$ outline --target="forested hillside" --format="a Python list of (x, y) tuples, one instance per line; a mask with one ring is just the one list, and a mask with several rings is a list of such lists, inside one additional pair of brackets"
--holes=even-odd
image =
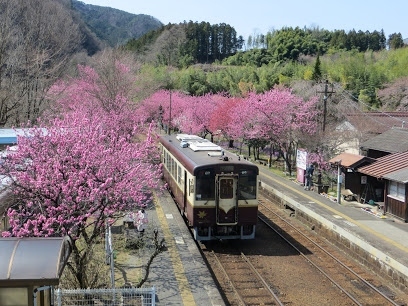
[(330, 98), (339, 104), (346, 97), (356, 103), (360, 109), (407, 110), (408, 55), (400, 33), (387, 34), (380, 30), (371, 32), (359, 30), (346, 32), (342, 30), (328, 31), (323, 29), (285, 28), (244, 40), (237, 36), (235, 29), (230, 25), (222, 23), (213, 25), (205, 21), (163, 25), (153, 17), (136, 15), (109, 8), (87, 5), (75, 0), (46, 0), (14, 1), (0, 0), (1, 43), (0, 58), (0, 125), (11, 126), (34, 121), (44, 110), (48, 109), (47, 92), (53, 83), (74, 73), (77, 63), (85, 64), (91, 62), (93, 57), (111, 45), (117, 46), (121, 41), (125, 43), (115, 50), (135, 59), (143, 76), (140, 81), (147, 90), (140, 90), (139, 100), (156, 89), (172, 89), (199, 96), (209, 93), (224, 93), (241, 98), (251, 92), (261, 93), (277, 86), (294, 88), (300, 95), (309, 95), (323, 89), (321, 83), (327, 80), (337, 88), (337, 93)]
[[(145, 62), (161, 66), (177, 67), (173, 74), (177, 75), (172, 82), (173, 87), (194, 95), (203, 95), (207, 93), (226, 92), (235, 96), (245, 96), (249, 91), (264, 92), (277, 85), (294, 87), (297, 82), (309, 82), (310, 86), (321, 81), (327, 80), (346, 90), (349, 99), (360, 103), (359, 108), (367, 109), (405, 110), (405, 91), (401, 85), (407, 75), (407, 51), (400, 33), (385, 34), (383, 30), (370, 32), (353, 30), (348, 32), (342, 30), (330, 31), (322, 29), (294, 28), (285, 28), (255, 37), (251, 37), (245, 42), (241, 36), (237, 38), (234, 29), (227, 25), (211, 25), (207, 23), (190, 22), (176, 25), (169, 25), (157, 31), (148, 33), (140, 38), (129, 41), (124, 48), (132, 52)], [(397, 79), (399, 86), (393, 86)]]
[(196, 63), (212, 63), (216, 61), (221, 61), (235, 54), (243, 47), (244, 41), (242, 36), (238, 37), (235, 29), (231, 26), (225, 23), (212, 25), (207, 22), (191, 22), (178, 24), (169, 24), (158, 30), (147, 33), (141, 37), (129, 40), (124, 47), (127, 50), (137, 53), (148, 61), (158, 61), (159, 64), (166, 65), (172, 65), (182, 69)]
[(72, 0), (72, 8), (77, 11), (85, 23), (98, 38), (108, 43), (109, 46), (116, 47), (127, 42), (130, 39), (138, 38), (150, 31), (157, 29), (164, 25), (157, 19), (152, 16), (141, 14), (133, 14), (116, 9), (86, 4), (80, 1)]

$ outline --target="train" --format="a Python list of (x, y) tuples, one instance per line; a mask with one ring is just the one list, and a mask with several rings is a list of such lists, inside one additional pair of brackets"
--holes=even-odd
[(240, 156), (226, 150), (214, 143), (204, 138), (195, 135), (185, 134), (159, 135), (159, 147), (163, 172), (163, 177), (183, 217), (187, 220), (196, 241), (202, 241), (236, 239), (254, 239), (255, 235), (258, 216), (259, 169), (255, 164)]

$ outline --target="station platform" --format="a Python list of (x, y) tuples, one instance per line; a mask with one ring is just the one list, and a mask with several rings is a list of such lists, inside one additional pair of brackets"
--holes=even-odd
[(404, 292), (408, 292), (408, 224), (385, 214), (378, 207), (367, 204), (361, 204), (356, 201), (348, 201), (341, 199), (340, 204), (334, 199), (314, 191), (307, 191), (301, 184), (287, 178), (276, 175), (270, 171), (268, 167), (260, 165), (260, 186), (284, 205), (294, 210), (296, 214), (301, 214), (301, 218), (307, 220), (320, 233), (330, 237), (331, 241), (350, 250), (349, 254), (387, 279)]
[(222, 306), (226, 305), (208, 268), (204, 261), (196, 244), (192, 236), (171, 196), (166, 191), (162, 194), (158, 194), (156, 198), (156, 204), (151, 206), (146, 209), (149, 221), (148, 230), (155, 229), (159, 231), (159, 236), (165, 238), (166, 251), (159, 254), (153, 261), (150, 267), (149, 275), (144, 287), (155, 287), (156, 295), (155, 305), (161, 306), (162, 305), (185, 305)]

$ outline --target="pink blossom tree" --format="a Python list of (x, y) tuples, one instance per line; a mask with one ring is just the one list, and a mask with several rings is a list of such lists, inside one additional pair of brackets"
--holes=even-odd
[(234, 97), (226, 97), (226, 96), (222, 99), (218, 99), (218, 102), (215, 107), (210, 119), (210, 129), (213, 131), (220, 131), (221, 134), (229, 140), (229, 147), (233, 147), (234, 133), (230, 129), (231, 126), (234, 127), (231, 123), (233, 119), (233, 112), (235, 108), (239, 109), (240, 103), (243, 103), (243, 99)]
[(80, 288), (94, 287), (97, 283), (99, 275), (87, 275), (89, 260), (95, 245), (102, 239), (107, 222), (113, 222), (127, 211), (132, 211), (147, 205), (151, 199), (152, 189), (157, 188), (160, 175), (160, 168), (154, 161), (158, 153), (150, 132), (138, 119), (138, 109), (125, 95), (118, 91), (115, 97), (106, 94), (101, 86), (97, 84), (100, 77), (96, 71), (88, 67), (82, 67), (78, 78), (56, 85), (54, 92), (59, 94), (56, 104), (61, 111), (56, 118), (47, 118), (29, 130), (29, 134), (18, 139), (18, 150), (10, 153), (1, 165), (1, 173), (10, 179), (9, 189), (14, 198), (13, 204), (7, 211), (11, 229), (2, 233), (3, 237), (13, 236), (20, 237), (34, 236), (43, 237), (69, 235), (73, 242), (73, 256), (67, 267), (75, 277)]
[(218, 103), (224, 101), (222, 95), (216, 94), (207, 94), (203, 96), (189, 96), (185, 99), (184, 104), (183, 110), (175, 120), (180, 130), (186, 133), (196, 134), (205, 137), (209, 134), (212, 140), (214, 132), (211, 128), (210, 123), (212, 116)]
[(143, 101), (140, 109), (143, 116), (148, 121), (156, 120), (161, 121), (163, 128), (169, 132), (168, 128), (170, 123), (170, 130), (176, 130), (183, 133), (190, 133), (200, 135), (204, 137), (209, 134), (214, 134), (210, 127), (211, 116), (218, 102), (223, 97), (220, 95), (209, 94), (202, 96), (191, 96), (178, 91), (163, 90), (159, 90), (151, 96)]
[(281, 150), (289, 173), (291, 173), (292, 159), (298, 143), (302, 135), (311, 135), (315, 133), (317, 126), (316, 116), (319, 114), (315, 107), (317, 100), (316, 96), (307, 101), (295, 95), (288, 89), (273, 89), (267, 92), (259, 94), (253, 93), (249, 94), (245, 101), (233, 110), (232, 117), (233, 119), (230, 124), (230, 130), (233, 135), (248, 141), (256, 141), (263, 144), (262, 140), (266, 140)]
[(139, 113), (148, 123), (154, 121), (159, 122), (160, 128), (165, 129), (168, 133), (175, 129), (179, 129), (178, 125), (177, 120), (180, 116), (185, 110), (189, 96), (183, 93), (178, 91), (161, 89), (157, 91), (149, 97), (142, 101), (140, 106)]

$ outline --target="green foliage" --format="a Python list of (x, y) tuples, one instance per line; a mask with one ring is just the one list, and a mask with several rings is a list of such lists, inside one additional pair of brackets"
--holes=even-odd
[(394, 33), (389, 36), (388, 44), (390, 49), (395, 49), (402, 48), (404, 45), (403, 39), (401, 33)]
[(315, 81), (317, 81), (321, 79), (322, 75), (320, 64), (321, 65), (319, 54), (318, 56), (317, 54), (316, 62), (313, 69), (312, 78)]
[(223, 60), (221, 64), (228, 65), (247, 66), (251, 66), (260, 67), (272, 63), (272, 64), (276, 62), (270, 50), (264, 49), (253, 49), (243, 52), (241, 51)]
[(378, 52), (370, 51), (363, 53), (356, 50), (331, 53), (323, 56), (302, 58), (302, 62), (292, 61), (270, 63), (263, 65), (228, 65), (235, 61), (268, 51), (264, 50), (252, 50), (245, 52), (239, 52), (235, 55), (222, 61), (222, 65), (218, 64), (189, 66), (189, 68), (174, 71), (174, 88), (196, 95), (201, 95), (206, 93), (225, 92), (233, 96), (245, 96), (250, 90), (259, 93), (264, 92), (279, 84), (289, 87), (294, 80), (311, 80), (318, 81), (317, 76), (326, 77), (332, 82), (338, 83), (352, 95), (356, 101), (359, 100), (371, 108), (380, 108), (381, 104), (376, 93), (387, 84), (408, 75), (408, 47), (394, 50), (382, 50)]
[[(207, 93), (224, 92), (228, 93), (232, 96), (244, 96), (253, 90), (258, 93), (267, 91), (277, 85), (289, 86), (296, 80), (320, 81), (323, 77), (339, 84), (353, 96), (355, 100), (359, 100), (371, 108), (380, 108), (381, 104), (377, 97), (377, 92), (383, 88), (386, 84), (407, 75), (408, 57), (408, 48), (385, 49), (386, 41), (383, 31), (365, 32), (352, 30), (347, 33), (342, 30), (330, 31), (318, 29), (284, 28), (261, 37), (250, 37), (252, 46), (263, 46), (267, 48), (255, 48), (245, 51), (237, 51), (232, 55), (218, 60), (214, 54), (199, 53), (203, 50), (212, 50), (206, 39), (208, 34), (215, 29), (223, 28), (222, 25), (212, 26), (204, 22), (199, 24), (190, 22), (186, 27), (190, 36), (189, 43), (185, 44), (179, 54), (178, 71), (173, 73), (177, 74), (175, 88), (194, 95), (202, 95)], [(213, 64), (189, 66), (193, 62), (199, 62), (200, 59)], [(198, 31), (204, 40), (192, 39)]]
[(164, 30), (166, 28), (162, 27), (158, 29), (150, 31), (139, 38), (133, 38), (129, 40), (126, 44), (121, 47), (126, 50), (131, 51), (138, 53), (143, 53), (147, 51), (149, 46), (155, 41)]
[(209, 22), (202, 22), (200, 23), (191, 21), (184, 24), (187, 41), (183, 48), (182, 56), (188, 55), (192, 57), (196, 63), (212, 63), (217, 60), (221, 60), (236, 53), (241, 46), (242, 42), (242, 39), (238, 40), (236, 31), (233, 27), (227, 24), (223, 23), (211, 25)]
[(180, 89), (183, 91), (188, 92), (192, 95), (202, 95), (208, 92), (208, 88), (205, 74), (203, 70), (191, 67), (182, 72), (179, 77), (180, 77)]
[(401, 48), (394, 50), (390, 51), (386, 51), (376, 54), (376, 60), (375, 65), (386, 77), (385, 81), (390, 82), (402, 77), (406, 77), (408, 74), (406, 67), (408, 67), (408, 48)]

